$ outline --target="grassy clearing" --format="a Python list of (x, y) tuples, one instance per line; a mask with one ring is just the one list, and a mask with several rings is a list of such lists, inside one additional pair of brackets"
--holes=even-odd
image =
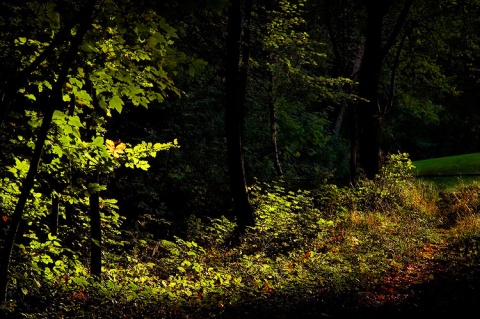
[[(468, 174), (480, 174), (480, 153), (472, 153), (461, 155), (437, 158), (415, 161), (413, 163), (414, 167), (413, 172), (416, 176), (428, 176), (421, 179), (425, 181), (434, 184), (442, 191), (479, 185), (480, 181), (480, 176), (468, 176)], [(457, 176), (444, 176), (446, 175), (459, 175)]]
[(480, 174), (480, 153), (471, 153), (462, 155), (445, 157), (414, 161), (413, 164), (415, 167), (413, 172), (417, 175), (442, 175), (465, 174)]

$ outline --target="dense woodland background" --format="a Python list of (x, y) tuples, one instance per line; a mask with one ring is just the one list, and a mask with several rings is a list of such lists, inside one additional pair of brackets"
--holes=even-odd
[[(245, 255), (261, 246), (261, 236), (277, 236), (293, 226), (258, 213), (267, 207), (285, 206), (305, 213), (307, 234), (293, 233), (273, 244), (262, 246), (268, 253), (289, 251), (326, 230), (310, 229), (309, 224), (329, 228), (342, 213), (398, 210), (397, 185), (411, 191), (411, 161), (480, 151), (479, 75), (480, 1), (470, 0), (335, 1), (309, 0), (210, 0), (204, 1), (42, 0), (0, 2), (0, 207), (1, 245), (0, 284), (4, 313), (20, 313), (48, 317), (51, 310), (38, 310), (53, 299), (71, 296), (55, 305), (59, 319), (79, 310), (72, 305), (81, 300), (97, 311), (90, 288), (98, 293), (98, 298), (123, 300), (106, 292), (117, 289), (112, 269), (131, 269), (125, 276), (148, 281), (147, 269), (177, 248), (179, 238), (213, 238), (212, 229), (223, 234), (220, 247), (240, 258), (240, 244)], [(146, 300), (159, 292), (140, 298), (135, 280), (122, 283), (126, 300), (149, 312)], [(405, 210), (431, 211), (425, 189)], [(180, 258), (178, 264), (163, 265), (160, 274), (193, 265)], [(201, 253), (195, 249), (201, 242), (184, 241), (190, 256)], [(267, 295), (272, 288), (262, 282), (259, 289)], [(229, 277), (232, 282), (243, 285), (242, 277)], [(259, 231), (249, 243), (248, 230)], [(247, 297), (232, 291), (233, 300)], [(216, 308), (221, 299), (211, 299)], [(213, 226), (200, 226), (213, 220)]]

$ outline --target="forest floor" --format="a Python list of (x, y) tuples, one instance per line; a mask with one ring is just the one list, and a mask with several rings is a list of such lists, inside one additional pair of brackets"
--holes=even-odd
[[(334, 296), (306, 293), (302, 298), (301, 294), (294, 300), (277, 300), (276, 305), (270, 301), (249, 304), (234, 309), (228, 310), (220, 317), (232, 319), (248, 318), (252, 319), (275, 318), (305, 319), (310, 318), (353, 318), (378, 319), (382, 318), (395, 319), (424, 319), (437, 317), (446, 318), (456, 318), (471, 317), (473, 313), (478, 313), (480, 304), (480, 262), (464, 266), (458, 258), (459, 250), (443, 245), (427, 245), (423, 251), (422, 262), (413, 264), (393, 271), (386, 276), (383, 281), (372, 286), (370, 290)], [(449, 257), (445, 260), (439, 260), (434, 257), (440, 253)]]

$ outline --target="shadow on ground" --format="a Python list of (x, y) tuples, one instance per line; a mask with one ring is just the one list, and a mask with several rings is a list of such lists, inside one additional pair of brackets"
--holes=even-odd
[(397, 292), (391, 292), (403, 295), (402, 299), (392, 298), (388, 301), (365, 301), (365, 292), (348, 295), (306, 297), (303, 301), (299, 294), (294, 298), (298, 300), (293, 303), (285, 297), (281, 298), (274, 298), (276, 302), (269, 301), (257, 302), (228, 309), (220, 316), (213, 316), (224, 319), (286, 319), (335, 318), (339, 319), (346, 318), (385, 319), (428, 319), (437, 317), (446, 318), (466, 318), (479, 313), (480, 299), (480, 264), (478, 268), (463, 269), (454, 273), (443, 273), (430, 281), (398, 288)]

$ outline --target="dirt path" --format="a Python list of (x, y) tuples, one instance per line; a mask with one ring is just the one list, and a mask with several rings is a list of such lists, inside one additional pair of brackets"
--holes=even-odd
[[(352, 315), (356, 318), (386, 318), (390, 319), (397, 318), (410, 318), (408, 319), (443, 317), (462, 318), (462, 314), (469, 317), (474, 313), (478, 313), (478, 307), (480, 303), (480, 264), (460, 267), (453, 261), (440, 261), (434, 257), (442, 253), (453, 254), (457, 252), (450, 252), (451, 247), (443, 244), (439, 245), (426, 245), (420, 252), (420, 259), (414, 264), (409, 265), (391, 272), (375, 290), (359, 294), (359, 308), (351, 312), (347, 311), (347, 315)], [(341, 312), (334, 317), (344, 318)]]

